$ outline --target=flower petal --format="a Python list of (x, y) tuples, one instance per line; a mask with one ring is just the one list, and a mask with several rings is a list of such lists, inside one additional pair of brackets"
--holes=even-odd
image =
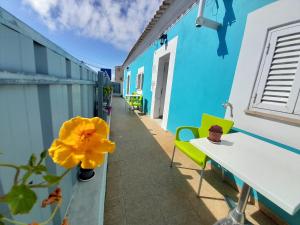
[(54, 141), (52, 145), (49, 149), (49, 154), (52, 158), (54, 162), (66, 168), (70, 168), (74, 167), (79, 164), (80, 160), (74, 153), (77, 151), (71, 147), (58, 139)]
[(105, 158), (104, 157), (105, 155), (101, 153), (99, 154), (86, 154), (82, 160), (81, 163), (81, 168), (86, 169), (93, 169), (103, 164)]
[(104, 150), (104, 152), (108, 152), (110, 153), (114, 152), (115, 148), (115, 143), (106, 139), (102, 139), (101, 142), (101, 148), (105, 149)]
[(59, 135), (59, 139), (64, 140), (66, 144), (67, 143), (74, 145), (80, 140), (80, 136), (83, 130), (87, 129), (88, 128), (94, 128), (93, 124), (89, 122), (88, 118), (76, 117), (63, 123), (60, 129)]
[(98, 117), (93, 117), (95, 118), (91, 118), (90, 121), (95, 125), (96, 131), (97, 134), (101, 135), (101, 138), (107, 138), (109, 131), (109, 129), (107, 123), (105, 121)]

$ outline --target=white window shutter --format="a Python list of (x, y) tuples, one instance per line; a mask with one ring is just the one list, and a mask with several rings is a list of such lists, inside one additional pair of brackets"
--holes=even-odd
[(258, 78), (259, 79), (257, 89), (253, 96), (254, 100), (253, 107), (258, 108), (282, 112), (289, 113), (293, 113), (297, 99), (300, 85), (300, 25), (295, 25), (293, 26), (277, 29), (270, 32), (267, 41), (267, 45), (264, 52)]
[(300, 115), (300, 91), (298, 97), (294, 112), (295, 115)]

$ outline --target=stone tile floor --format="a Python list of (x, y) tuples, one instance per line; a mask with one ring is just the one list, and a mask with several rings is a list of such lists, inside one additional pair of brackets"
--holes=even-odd
[[(174, 136), (169, 132), (162, 130), (157, 123), (152, 120), (147, 116), (140, 116), (133, 112), (125, 111), (123, 98), (114, 98), (111, 125), (111, 139), (115, 141), (117, 145), (115, 153), (109, 156), (107, 186), (104, 221), (105, 225), (210, 225), (227, 215), (228, 209), (223, 196), (226, 194), (237, 200), (238, 194), (232, 187), (222, 181), (220, 175), (207, 168), (201, 192), (201, 198), (196, 198), (196, 192), (198, 187), (199, 177), (199, 167), (184, 155), (177, 150), (175, 157), (175, 166), (172, 168), (169, 167), (173, 144)], [(254, 224), (259, 224), (270, 225), (275, 223), (261, 212), (253, 205), (247, 205), (247, 219)]]

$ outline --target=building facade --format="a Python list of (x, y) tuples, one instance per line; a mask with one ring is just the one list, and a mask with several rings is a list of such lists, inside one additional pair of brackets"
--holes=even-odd
[(119, 83), (120, 85), (120, 93), (122, 96), (123, 90), (122, 92), (123, 88), (123, 80), (124, 70), (122, 66), (115, 66), (115, 82)]
[[(299, 27), (300, 13), (300, 3), (295, 0), (257, 0), (249, 1), (245, 0), (235, 1), (230, 0), (216, 1), (207, 1), (203, 16), (222, 25), (217, 29), (205, 26), (195, 27), (198, 10), (196, 1), (165, 0), (162, 5), (137, 42), (133, 47), (123, 65), (124, 71), (124, 83), (123, 92), (124, 96), (133, 92), (140, 86), (144, 96), (143, 111), (152, 118), (161, 120), (161, 127), (175, 134), (177, 126), (199, 126), (202, 114), (207, 113), (221, 117), (231, 117), (229, 110), (224, 109), (223, 104), (229, 101), (233, 106), (233, 118), (236, 129), (283, 147), (287, 150), (300, 154), (300, 144), (297, 137), (299, 133), (299, 69), (296, 64), (300, 61), (287, 62), (291, 53), (296, 58), (299, 54), (299, 45), (297, 41), (292, 45), (292, 49), (283, 49), (283, 61), (274, 64), (284, 67), (283, 63), (295, 63), (294, 70), (289, 78), (271, 77), (267, 74), (263, 84), (258, 84), (262, 77), (257, 78), (258, 71), (263, 70), (262, 61), (267, 60), (278, 60), (262, 56), (269, 51), (276, 51), (276, 45), (281, 43), (271, 42), (271, 36), (277, 32), (287, 32), (284, 36), (287, 40), (291, 34), (291, 40), (298, 40)], [(254, 197), (278, 219), (293, 225), (300, 224), (300, 212), (292, 216), (258, 193), (254, 192)], [(243, 182), (228, 173), (239, 187)], [(273, 90), (265, 90), (267, 85)], [(265, 84), (271, 79), (271, 83)]]

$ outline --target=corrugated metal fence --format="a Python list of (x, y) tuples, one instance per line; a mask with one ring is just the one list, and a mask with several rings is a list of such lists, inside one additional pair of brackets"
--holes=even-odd
[[(26, 164), (29, 157), (32, 153), (38, 154), (43, 150), (48, 148), (53, 140), (57, 136), (62, 123), (72, 117), (79, 115), (91, 118), (96, 110), (95, 97), (95, 86), (98, 74), (57, 46), (2, 9), (0, 7), (0, 151), (4, 154), (0, 155), (0, 162), (9, 162), (17, 164)], [(63, 204), (53, 223), (58, 225), (66, 212), (76, 177), (73, 171), (63, 180), (61, 185), (64, 199)], [(50, 214), (50, 208), (41, 209), (37, 203), (30, 215), (18, 216), (13, 218), (29, 223), (33, 220), (44, 221)], [(7, 192), (11, 187), (14, 170), (0, 168), (0, 195)], [(65, 170), (55, 164), (48, 157), (46, 164), (50, 171), (55, 174), (60, 174)], [(49, 195), (51, 189), (40, 189), (38, 202)], [(4, 204), (0, 204), (1, 213), (11, 216)], [(37, 177), (33, 182), (38, 183)]]

